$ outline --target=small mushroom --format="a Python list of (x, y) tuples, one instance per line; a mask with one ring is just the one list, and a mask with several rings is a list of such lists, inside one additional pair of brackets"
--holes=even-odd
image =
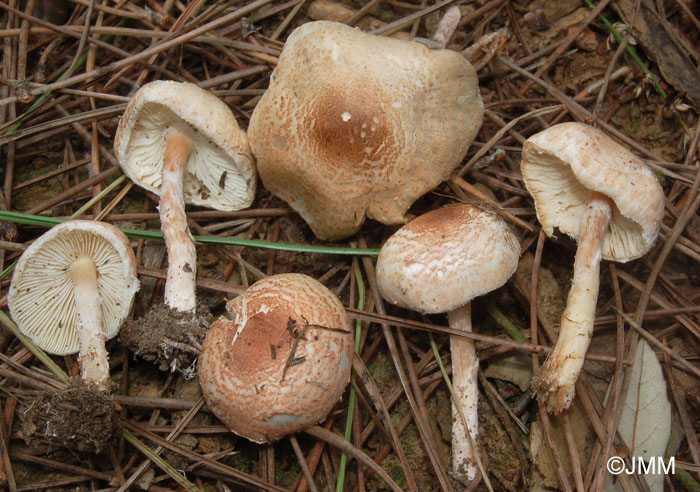
[(531, 137), (524, 143), (521, 170), (526, 185), (534, 200), (538, 218), (546, 234), (552, 236), (555, 228), (578, 241), (572, 284), (561, 320), (559, 335), (554, 350), (549, 356), (536, 379), (535, 386), (538, 396), (546, 405), (549, 411), (559, 413), (569, 407), (575, 395), (575, 387), (591, 337), (599, 286), (599, 266), (601, 259), (624, 262), (640, 257), (648, 251), (657, 237), (664, 211), (664, 194), (657, 178), (641, 160), (598, 130), (580, 123), (561, 123)]
[[(435, 210), (420, 216), (401, 228), (387, 240), (381, 249), (377, 263), (377, 284), (382, 297), (394, 304), (424, 313), (448, 312), (449, 327), (471, 332), (471, 300), (504, 285), (516, 269), (520, 252), (518, 240), (505, 223), (497, 216), (470, 205), (458, 205)], [(473, 437), (478, 434), (478, 416), (477, 412), (478, 392), (477, 382), (478, 362), (473, 342), (467, 338), (452, 336), (450, 340), (452, 359), (453, 386)], [(453, 405), (452, 449), (454, 473), (472, 480), (477, 473), (475, 452), (471, 448), (467, 434), (455, 405)]]
[(232, 432), (259, 443), (277, 440), (321, 421), (340, 398), (349, 380), (353, 354), (353, 345), (349, 319), (339, 299), (319, 282), (302, 274), (280, 274), (260, 280), (226, 306), (232, 320), (221, 319), (214, 323), (207, 334), (201, 353), (198, 372), (202, 390), (209, 408)]
[(338, 240), (354, 234), (368, 216), (386, 224), (405, 223), (407, 210), (415, 200), (447, 178), (464, 157), (481, 124), (483, 109), (475, 70), (458, 52), (442, 49), (430, 49), (423, 44), (371, 35), (338, 23), (319, 21), (302, 25), (289, 36), (270, 81), (270, 86), (257, 105), (250, 121), (249, 138), (263, 184), (271, 192), (285, 201), (305, 219), (318, 238)]
[(8, 295), (9, 312), (21, 331), (45, 351), (58, 355), (79, 353), (82, 380), (108, 390), (109, 368), (105, 340), (114, 337), (128, 314), (139, 285), (136, 275), (136, 260), (123, 233), (111, 225), (99, 222), (76, 220), (55, 226), (33, 243), (22, 255), (15, 268)]
[(162, 228), (168, 252), (168, 266), (165, 290), (165, 304), (178, 311), (194, 313), (196, 304), (195, 295), (196, 257), (195, 245), (189, 231), (184, 208), (186, 203), (222, 210), (237, 210), (250, 206), (254, 197), (256, 176), (245, 133), (240, 130), (233, 114), (224, 102), (193, 84), (168, 81), (156, 81), (145, 85), (132, 97), (119, 124), (114, 145), (116, 155), (126, 175), (140, 186), (160, 196), (159, 208)]

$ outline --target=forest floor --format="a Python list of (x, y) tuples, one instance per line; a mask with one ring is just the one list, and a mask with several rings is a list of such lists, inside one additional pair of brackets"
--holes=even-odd
[[(12, 266), (29, 244), (49, 227), (31, 217), (99, 219), (126, 228), (159, 231), (157, 197), (124, 179), (112, 149), (117, 125), (131, 95), (148, 81), (170, 79), (192, 82), (224, 99), (245, 131), (255, 106), (264, 93), (288, 35), (301, 24), (320, 19), (342, 21), (378, 35), (430, 38), (448, 5), (458, 5), (463, 18), (447, 48), (461, 52), (482, 40), (483, 48), (466, 52), (477, 71), (485, 112), (482, 128), (454, 176), (418, 200), (408, 212), (416, 216), (455, 202), (476, 204), (503, 216), (519, 239), (522, 253), (517, 273), (501, 288), (472, 302), (473, 323), (480, 366), (479, 445), (492, 490), (700, 490), (700, 384), (700, 270), (699, 63), (700, 5), (688, 0), (608, 0), (593, 4), (536, 0), (373, 0), (207, 1), (7, 0), (0, 5), (3, 53), (0, 77), (0, 209), (20, 213), (0, 226), (0, 265), (5, 313)], [(258, 445), (229, 433), (205, 406), (198, 381), (131, 353), (138, 345), (117, 337), (107, 343), (113, 387), (111, 402), (75, 389), (71, 400), (51, 400), (51, 393), (67, 384), (10, 331), (11, 321), (5, 317), (0, 332), (0, 482), (10, 490), (118, 490), (129, 485), (136, 490), (309, 490), (304, 473), (314, 474), (313, 490), (336, 490), (342, 451), (327, 431), (341, 438), (345, 432), (350, 389), (322, 424), (269, 445)], [(489, 490), (481, 477), (469, 485), (450, 472), (451, 398), (430, 343), (433, 338), (442, 363), (450, 371), (450, 348), (445, 315), (423, 315), (380, 302), (373, 279), (374, 251), (365, 256), (313, 252), (316, 246), (379, 248), (397, 228), (368, 219), (358, 234), (336, 244), (317, 240), (303, 219), (259, 183), (254, 205), (239, 212), (214, 212), (187, 206), (193, 234), (310, 246), (283, 251), (255, 246), (197, 242), (198, 298), (217, 317), (223, 314), (226, 301), (267, 275), (291, 272), (308, 274), (337, 294), (361, 330), (360, 356), (368, 370), (352, 385), (357, 395), (351, 442), (340, 447), (355, 454), (348, 461), (341, 490)], [(563, 235), (545, 237), (520, 172), (522, 145), (528, 137), (558, 122), (580, 121), (600, 128), (647, 163), (661, 182), (667, 201), (658, 240), (646, 255), (628, 263), (602, 262), (593, 340), (572, 408), (560, 416), (547, 415), (532, 396), (533, 368), (541, 364), (556, 335), (572, 277), (576, 243)], [(162, 301), (166, 260), (164, 242), (132, 237), (141, 286), (132, 312), (137, 320)], [(613, 480), (605, 471), (606, 457), (639, 456), (646, 445), (658, 456), (675, 459), (675, 474)], [(51, 356), (61, 371), (78, 376), (78, 356)], [(617, 418), (634, 434), (635, 449), (612, 434)], [(96, 453), (87, 449), (113, 426), (116, 434)], [(638, 345), (650, 356), (632, 369)], [(154, 323), (149, 344), (170, 326)], [(379, 477), (368, 463), (373, 460), (393, 483)], [(367, 292), (363, 306), (358, 306), (360, 286)], [(668, 400), (664, 411), (649, 402)], [(671, 428), (670, 438), (655, 429)], [(613, 36), (607, 21), (623, 38)], [(400, 437), (394, 443), (390, 425)]]

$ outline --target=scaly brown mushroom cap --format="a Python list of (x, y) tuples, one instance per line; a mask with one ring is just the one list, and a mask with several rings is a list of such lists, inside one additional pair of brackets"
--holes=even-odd
[(473, 299), (502, 286), (515, 271), (520, 253), (518, 240), (505, 223), (497, 216), (470, 205), (460, 205), (442, 208), (424, 214), (405, 225), (389, 238), (381, 249), (377, 263), (377, 283), (382, 296), (391, 303), (425, 313), (438, 313), (447, 312), (469, 303)]
[(323, 420), (332, 407), (340, 398), (350, 378), (353, 348), (349, 319), (339, 299), (324, 286), (310, 277), (298, 274), (281, 274), (264, 279), (251, 286), (244, 294), (229, 302), (227, 308), (233, 321), (222, 319), (214, 323), (206, 336), (199, 362), (200, 383), (208, 406), (230, 430), (255, 442), (270, 442)]
[(446, 179), (462, 159), (481, 125), (483, 110), (475, 69), (455, 51), (429, 49), (423, 44), (370, 35), (338, 23), (319, 21), (305, 24), (294, 31), (287, 41), (266, 93), (257, 104), (249, 126), (249, 139), (261, 179), (267, 189), (290, 204), (307, 221), (318, 238), (336, 240), (352, 235), (359, 229), (366, 215), (386, 224), (403, 223), (407, 209), (416, 199)]

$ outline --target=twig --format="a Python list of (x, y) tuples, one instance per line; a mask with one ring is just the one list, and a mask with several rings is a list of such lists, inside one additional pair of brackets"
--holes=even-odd
[[(0, 469), (0, 473), (2, 473), (2, 480), (7, 486), (10, 492), (17, 492), (17, 485), (15, 479), (11, 461), (8, 450), (9, 442), (9, 435), (5, 426), (4, 419), (0, 419), (0, 458), (2, 462), (2, 469)], [(3, 406), (0, 402), (0, 416), (4, 415)]]
[(354, 353), (353, 362), (353, 367), (366, 389), (375, 406), (384, 422), (384, 426), (388, 431), (393, 444), (394, 449), (402, 466), (406, 480), (408, 489), (412, 491), (417, 491), (418, 489), (411, 466), (409, 465), (398, 434), (393, 424), (389, 413), (379, 390), (373, 380), (369, 371), (359, 356)]
[[(362, 312), (349, 308), (345, 308), (351, 318), (359, 319), (365, 321), (387, 324), (402, 328), (409, 328), (418, 330), (444, 334), (452, 336), (462, 336), (476, 341), (487, 342), (491, 344), (509, 347), (534, 353), (535, 354), (548, 354), (553, 350), (551, 347), (529, 343), (516, 342), (510, 339), (502, 338), (471, 332), (465, 332), (444, 326), (400, 318), (393, 316)], [(616, 357), (588, 352), (585, 357), (588, 360), (613, 364), (616, 362)], [(622, 362), (627, 365), (631, 365), (630, 361), (626, 360)]]
[(684, 401), (685, 398), (681, 396), (678, 390), (676, 379), (671, 366), (668, 354), (664, 354), (664, 360), (665, 364), (663, 365), (676, 409), (678, 413), (679, 419), (687, 440), (690, 453), (695, 465), (700, 465), (700, 444), (694, 429)]
[(633, 328), (640, 334), (653, 346), (659, 349), (676, 361), (689, 372), (697, 378), (700, 378), (700, 368), (698, 368), (689, 363), (686, 359), (677, 354), (674, 350), (666, 346), (656, 339), (653, 335), (643, 328), (634, 320), (629, 316), (624, 313), (619, 313), (622, 318)]
[(314, 480), (302, 451), (296, 438), (293, 434), (289, 438), (289, 439), (306, 480), (308, 485), (311, 492), (318, 492)]
[(653, 162), (648, 162), (649, 166), (663, 174), (669, 177), (688, 184), (692, 183), (690, 180), (664, 167), (667, 164), (671, 164), (664, 161), (642, 146), (603, 120), (596, 118), (586, 109), (578, 104), (558, 89), (536, 76), (523, 69), (509, 59), (502, 57), (498, 57), (499, 61), (513, 70), (528, 78), (544, 88), (553, 96), (563, 104), (577, 119), (585, 121), (593, 121), (599, 125), (604, 130), (637, 150), (648, 157), (664, 164), (663, 167)]
[(346, 452), (374, 471), (385, 483), (389, 488), (395, 492), (404, 492), (385, 471), (363, 452), (352, 445), (339, 436), (321, 427), (313, 426), (303, 431), (306, 433), (318, 439), (322, 440), (339, 449)]

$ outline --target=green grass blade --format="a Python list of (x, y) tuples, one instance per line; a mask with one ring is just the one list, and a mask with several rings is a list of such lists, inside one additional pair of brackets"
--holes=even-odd
[[(654, 84), (656, 91), (660, 94), (663, 99), (667, 99), (667, 95), (661, 86), (657, 77), (649, 70), (641, 59), (640, 59), (635, 50), (630, 44), (627, 43), (626, 50), (643, 72), (651, 78)], [(611, 32), (619, 43), (622, 41), (623, 37), (613, 26), (611, 22), (602, 14), (597, 15), (600, 19)], [(595, 5), (589, 0), (584, 0), (587, 5), (592, 9), (595, 9)]]
[[(376, 256), (380, 251), (376, 248), (363, 248), (320, 246), (280, 243), (261, 240), (252, 240), (237, 238), (213, 236), (194, 236), (195, 241), (205, 244), (217, 244), (269, 249), (285, 251), (327, 254), (364, 256)], [(0, 210), (0, 220), (49, 228), (66, 221), (68, 219), (25, 214), (18, 212), (4, 211)], [(163, 234), (159, 231), (148, 231), (126, 228), (119, 229), (132, 239), (163, 240)]]
[[(350, 442), (352, 434), (352, 428), (356, 395), (354, 386), (351, 385), (348, 402), (348, 409), (344, 437), (346, 441)], [(353, 258), (353, 270), (357, 281), (358, 291), (358, 302), (357, 309), (360, 310), (364, 309), (365, 301), (365, 286), (357, 258)], [(337, 482), (336, 487), (336, 492), (343, 492), (344, 489), (345, 475), (348, 457), (346, 452), (342, 452), (340, 462)], [(355, 332), (354, 351), (359, 354), (362, 331), (362, 322), (356, 319), (355, 326)], [(352, 379), (355, 379), (354, 369)]]

